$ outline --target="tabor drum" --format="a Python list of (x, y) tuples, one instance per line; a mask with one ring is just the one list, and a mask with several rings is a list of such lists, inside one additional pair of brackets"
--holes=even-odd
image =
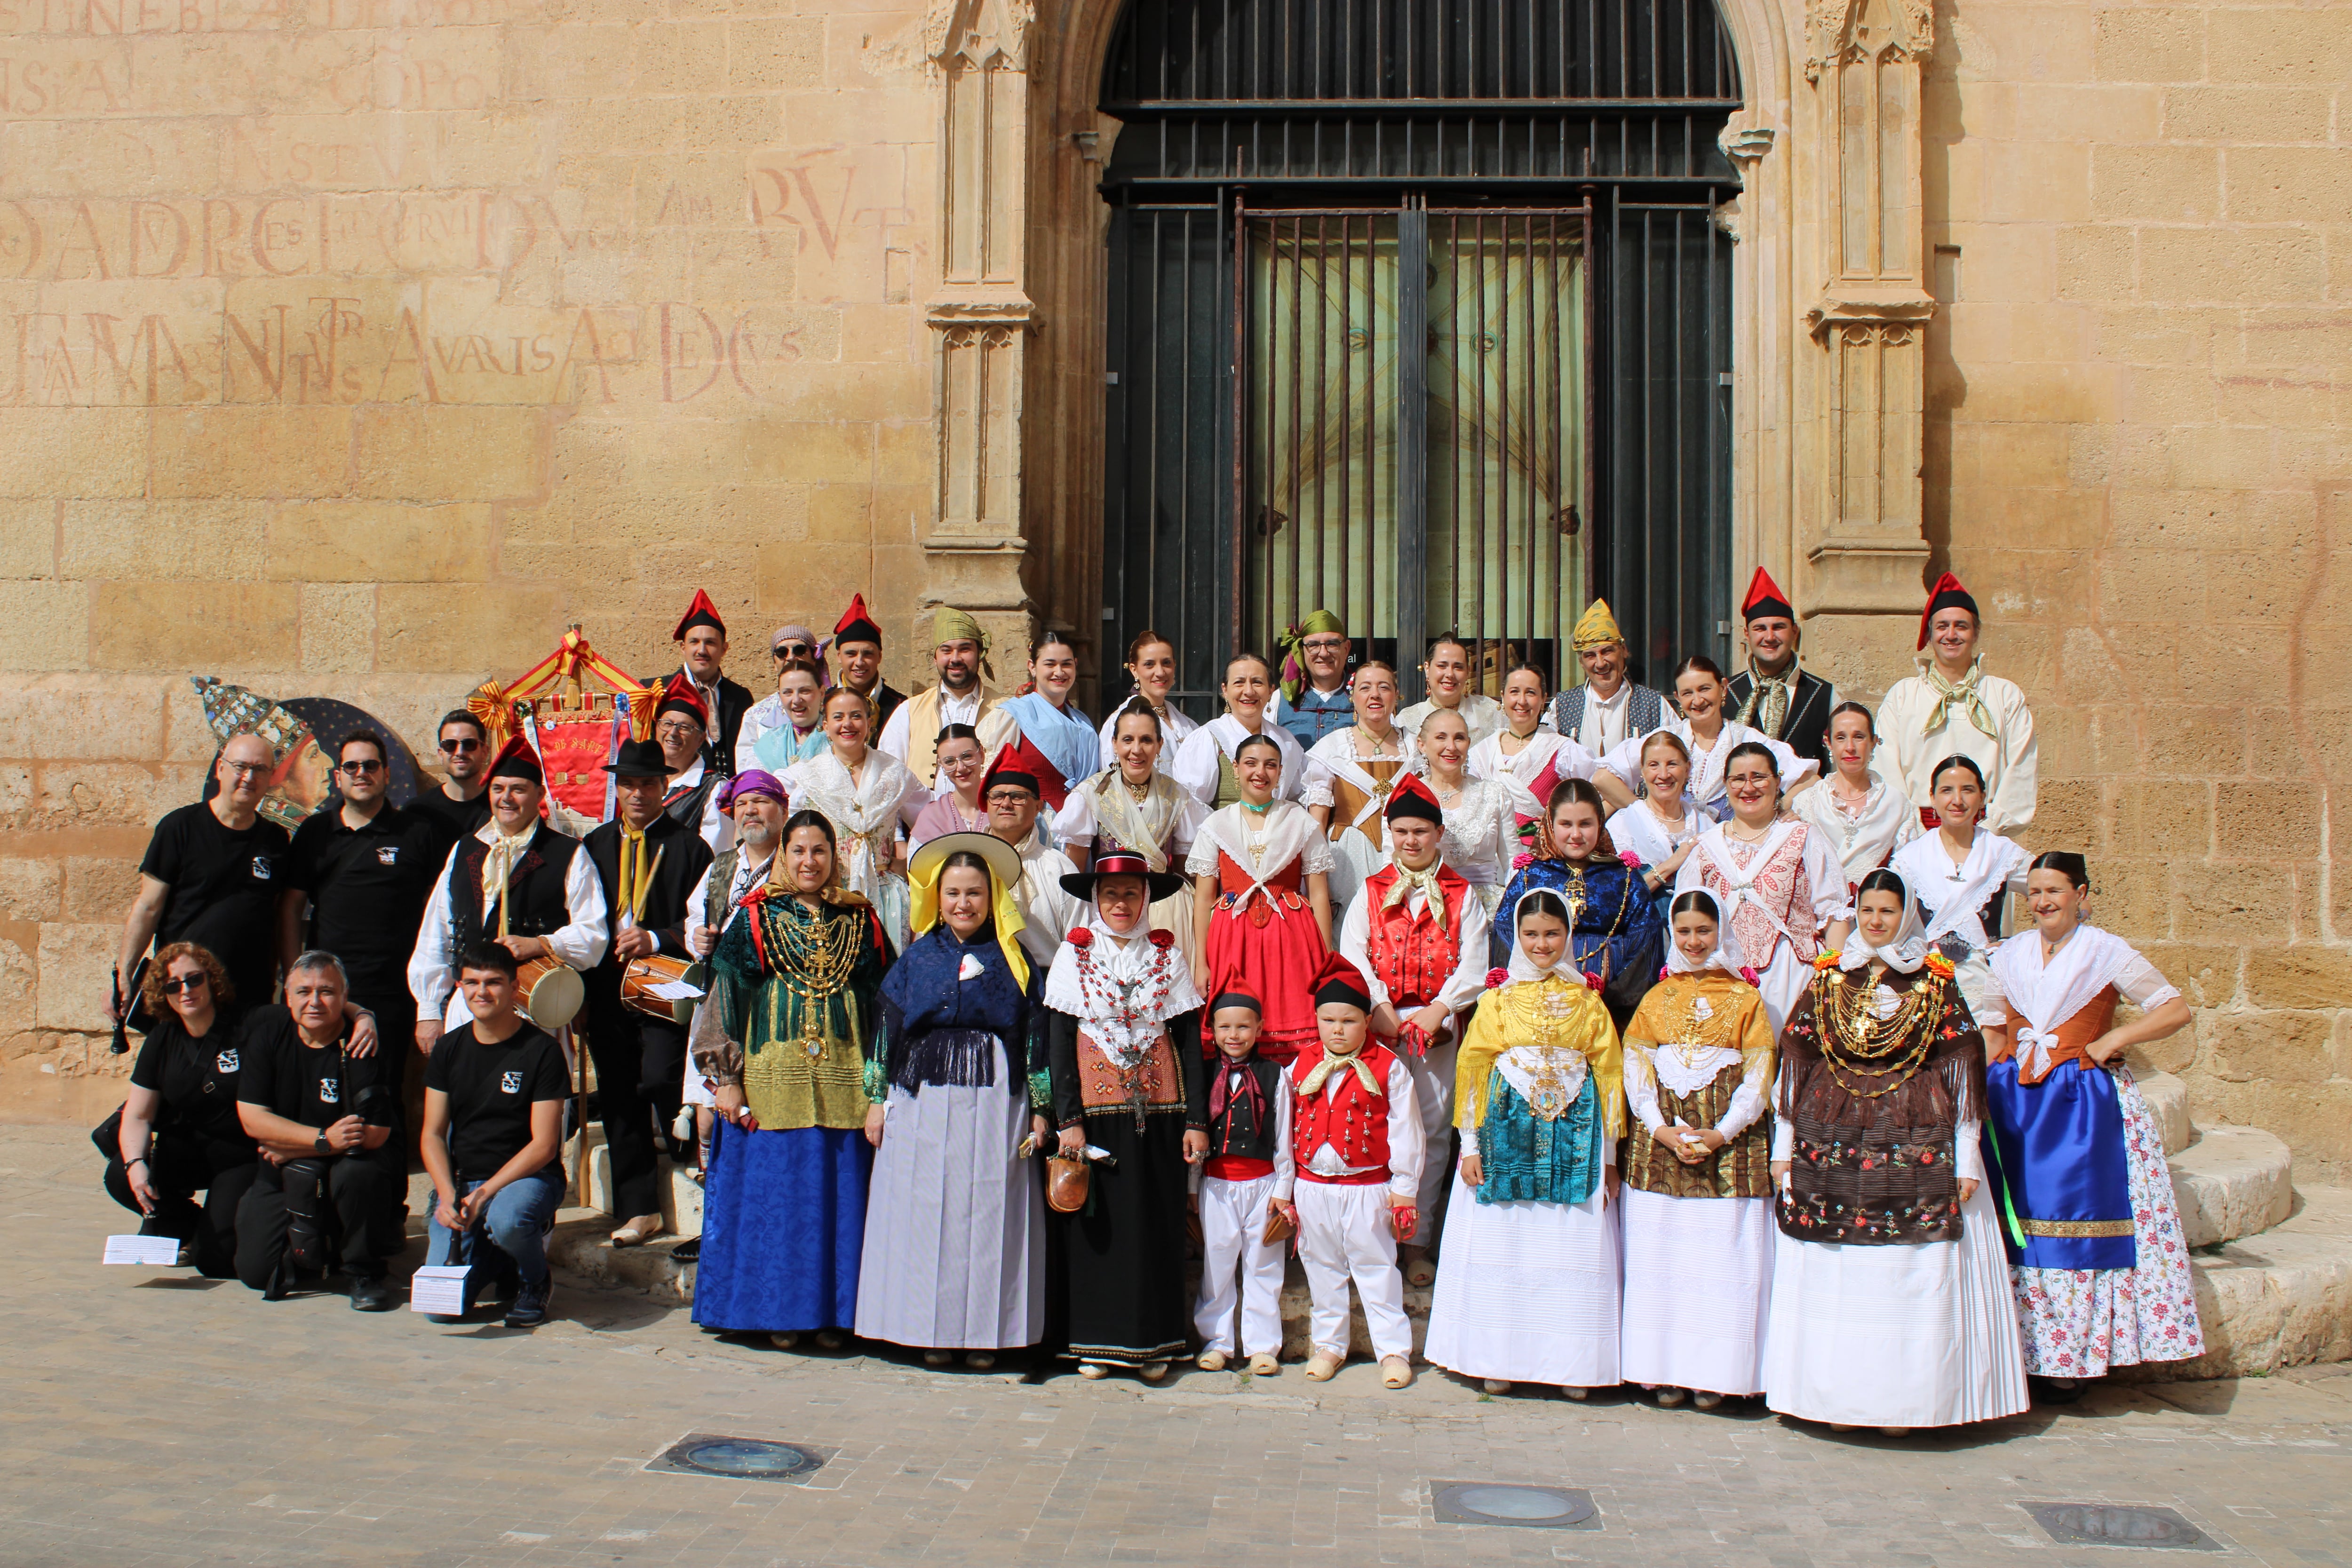
[[(705, 985), (703, 965), (684, 958), (660, 954), (650, 954), (629, 961), (623, 971), (620, 996), (623, 1005), (648, 1016), (681, 1026), (690, 1026)], [(654, 986), (681, 983), (693, 986), (698, 994), (693, 996), (668, 998), (654, 994)]]
[(551, 1032), (568, 1026), (579, 1012), (584, 1000), (584, 988), (581, 973), (552, 955), (525, 961), (519, 965), (517, 991), (521, 1010), (540, 1027)]

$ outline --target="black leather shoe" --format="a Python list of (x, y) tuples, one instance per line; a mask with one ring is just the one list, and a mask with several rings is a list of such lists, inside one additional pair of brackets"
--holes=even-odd
[(396, 1292), (387, 1278), (378, 1277), (370, 1279), (354, 1279), (351, 1291), (351, 1305), (353, 1310), (374, 1312), (393, 1310), (401, 1304)]

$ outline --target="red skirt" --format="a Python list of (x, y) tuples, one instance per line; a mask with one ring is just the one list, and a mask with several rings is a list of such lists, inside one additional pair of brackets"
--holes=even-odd
[[(1276, 914), (1262, 893), (1238, 916), (1222, 900), (1208, 926), (1206, 954), (1210, 984), (1204, 1000), (1212, 1003), (1222, 991), (1238, 991), (1255, 996), (1264, 1007), (1258, 1049), (1266, 1059), (1286, 1068), (1303, 1046), (1318, 1037), (1311, 986), (1328, 952), (1310, 907), (1296, 894), (1282, 894), (1285, 907)], [(1202, 1014), (1203, 1052), (1214, 1052), (1209, 1010)]]

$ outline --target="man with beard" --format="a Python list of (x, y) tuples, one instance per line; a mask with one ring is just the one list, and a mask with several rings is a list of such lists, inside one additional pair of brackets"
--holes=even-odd
[(946, 787), (937, 766), (938, 735), (944, 725), (961, 723), (972, 725), (990, 755), (1021, 738), (1016, 721), (982, 691), (982, 674), (993, 678), (987, 663), (989, 639), (971, 615), (943, 605), (933, 617), (933, 658), (938, 684), (904, 701), (884, 727), (876, 747), (901, 762), (921, 785), (935, 792)]

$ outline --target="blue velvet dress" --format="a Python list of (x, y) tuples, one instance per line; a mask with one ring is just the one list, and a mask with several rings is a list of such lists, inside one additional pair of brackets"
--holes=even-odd
[(1559, 858), (1537, 859), (1512, 876), (1493, 919), (1490, 945), (1492, 965), (1505, 966), (1516, 938), (1512, 915), (1522, 894), (1539, 889), (1559, 892), (1578, 905), (1570, 945), (1575, 966), (1583, 973), (1607, 975), (1600, 993), (1621, 1032), (1658, 975), (1663, 958), (1663, 927), (1656, 906), (1640, 873), (1614, 858), (1597, 858), (1580, 868)]

